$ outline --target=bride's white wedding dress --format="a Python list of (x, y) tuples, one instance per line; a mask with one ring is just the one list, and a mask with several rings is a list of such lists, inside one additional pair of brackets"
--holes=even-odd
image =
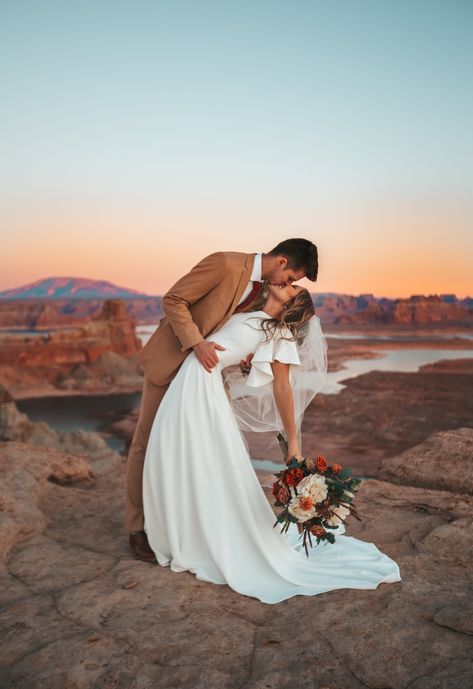
[(239, 593), (273, 604), (297, 595), (314, 595), (340, 588), (373, 589), (383, 582), (396, 582), (401, 580), (398, 564), (372, 544), (343, 534), (346, 528), (342, 525), (335, 531), (336, 543), (321, 542), (305, 553), (295, 523), (286, 534), (281, 534), (279, 525), (273, 528), (276, 518), (259, 482), (224, 388), (221, 371), (224, 367), (238, 363), (250, 352), (255, 352), (250, 376), (263, 376), (265, 384), (271, 371), (270, 362), (275, 359), (296, 366), (299, 362), (296, 343), (284, 340), (263, 343), (264, 333), (256, 325), (268, 315), (262, 311), (234, 314), (221, 329), (207, 338), (225, 347), (225, 351), (218, 351), (219, 363), (209, 374), (200, 363), (193, 352), (186, 358), (163, 398), (153, 424), (146, 453), (143, 478), (144, 527), (159, 564), (178, 572), (187, 570), (203, 581), (227, 585)]

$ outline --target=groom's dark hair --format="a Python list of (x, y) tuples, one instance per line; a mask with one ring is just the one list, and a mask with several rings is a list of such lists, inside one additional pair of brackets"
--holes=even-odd
[(288, 262), (288, 267), (294, 270), (299, 270), (303, 269), (308, 279), (315, 282), (317, 280), (318, 268), (318, 251), (316, 246), (308, 240), (300, 238), (293, 238), (282, 241), (268, 253), (272, 256), (282, 256), (286, 258)]

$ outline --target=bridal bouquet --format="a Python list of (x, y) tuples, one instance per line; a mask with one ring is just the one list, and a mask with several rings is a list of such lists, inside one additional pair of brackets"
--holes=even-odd
[[(273, 484), (273, 494), (275, 498), (275, 506), (284, 507), (274, 525), (282, 524), (281, 533), (287, 531), (291, 523), (296, 523), (303, 539), (303, 544), (308, 557), (308, 543), (312, 547), (312, 536), (316, 539), (317, 544), (323, 540), (333, 544), (335, 540), (334, 532), (350, 513), (361, 521), (353, 504), (354, 494), (362, 480), (351, 476), (352, 470), (335, 463), (330, 466), (325, 457), (319, 454), (315, 460), (311, 458), (298, 459), (292, 458), (285, 469), (275, 474), (277, 479)], [(284, 450), (285, 438), (280, 433), (277, 438)]]

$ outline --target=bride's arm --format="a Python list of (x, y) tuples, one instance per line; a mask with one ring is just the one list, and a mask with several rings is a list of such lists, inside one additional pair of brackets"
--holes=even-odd
[(276, 360), (271, 363), (274, 378), (273, 383), (273, 390), (275, 399), (281, 419), (283, 423), (285, 433), (288, 444), (288, 455), (286, 459), (289, 459), (295, 456), (301, 456), (301, 453), (297, 437), (297, 431), (294, 410), (294, 403), (291, 384), (289, 377), (289, 364), (283, 363)]

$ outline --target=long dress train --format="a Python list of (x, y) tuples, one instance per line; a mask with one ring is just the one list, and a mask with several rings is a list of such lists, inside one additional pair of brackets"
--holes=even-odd
[(225, 390), (221, 374), (222, 368), (237, 363), (250, 352), (255, 352), (255, 373), (274, 359), (296, 366), (299, 362), (296, 344), (282, 339), (269, 348), (257, 323), (268, 314), (257, 312), (234, 314), (221, 329), (207, 338), (221, 344), (226, 350), (218, 352), (219, 364), (209, 373), (201, 365), (193, 352), (186, 358), (163, 398), (153, 423), (146, 454), (143, 477), (144, 527), (159, 564), (177, 572), (190, 570), (200, 580), (217, 584), (225, 584), (241, 594), (256, 598), (265, 603), (274, 604), (297, 595), (314, 595), (339, 588), (374, 589), (381, 583), (393, 583), (401, 580), (398, 564), (379, 550), (375, 544), (344, 535), (345, 528), (342, 524), (336, 532), (336, 544), (321, 542), (305, 554), (295, 523), (286, 534), (281, 534), (279, 525), (273, 528), (276, 517), (258, 480)]

